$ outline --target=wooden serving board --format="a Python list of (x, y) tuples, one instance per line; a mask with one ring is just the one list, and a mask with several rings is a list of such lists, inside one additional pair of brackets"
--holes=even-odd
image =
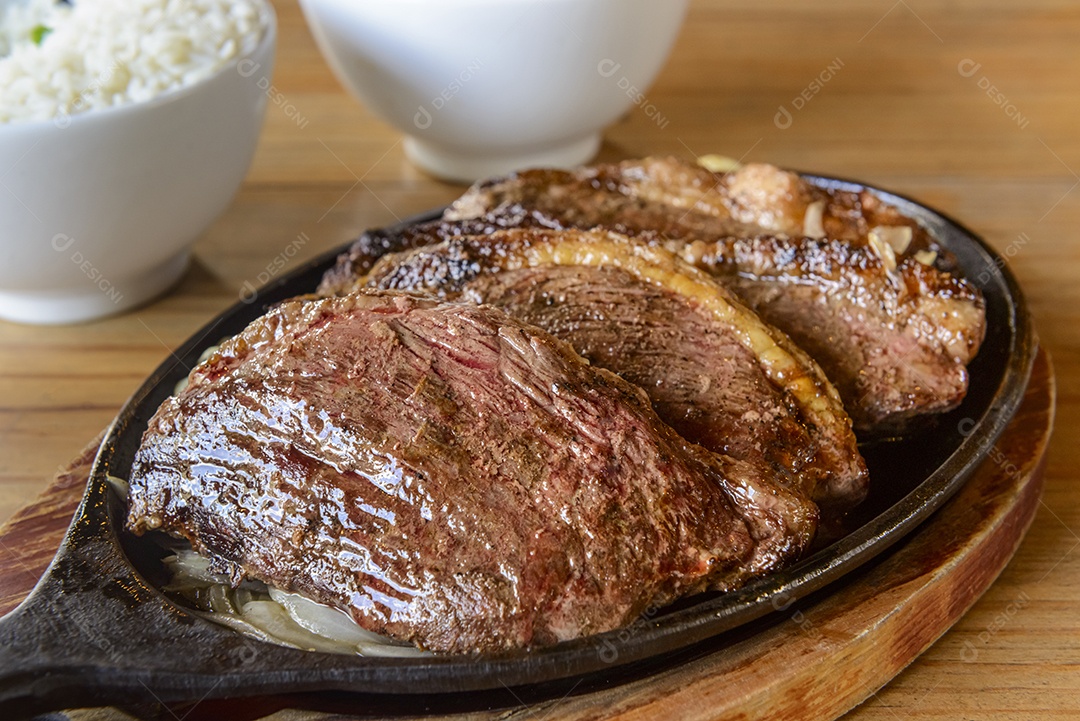
[[(1043, 464), (1054, 416), (1055, 388), (1052, 368), (1045, 352), (1039, 353), (1023, 404), (992, 453), (958, 495), (901, 544), (817, 598), (782, 610), (779, 622), (655, 674), (628, 683), (552, 700), (449, 717), (459, 719), (769, 719), (773, 721), (814, 721), (835, 719), (882, 687), (954, 624), (991, 584), (1012, 557), (1031, 522), (1041, 496)], [(0, 613), (6, 613), (26, 596), (51, 559), (78, 504), (100, 437), (37, 498), (0, 529)], [(160, 714), (188, 720), (226, 718), (253, 719), (271, 715), (278, 719), (314, 721), (340, 717), (350, 709), (348, 699), (316, 704), (335, 712), (291, 710), (299, 699), (267, 698), (254, 700), (207, 702), (183, 709), (159, 709)], [(74, 718), (89, 716), (97, 719), (127, 717), (119, 712), (68, 712)], [(377, 708), (353, 708), (368, 719), (381, 717)], [(419, 707), (410, 716), (424, 715)]]

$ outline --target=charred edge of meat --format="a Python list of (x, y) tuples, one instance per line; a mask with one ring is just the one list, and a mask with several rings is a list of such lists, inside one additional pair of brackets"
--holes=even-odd
[(316, 292), (320, 296), (340, 295), (348, 292), (358, 278), (368, 273), (376, 262), (384, 255), (444, 241), (459, 235), (484, 235), (503, 228), (518, 227), (551, 227), (541, 214), (534, 214), (519, 206), (489, 218), (476, 218), (449, 224), (439, 220), (408, 226), (404, 228), (384, 228), (365, 231), (337, 259), (334, 266), (325, 273)]
[(562, 342), (491, 307), (441, 303), (398, 293), (363, 291), (339, 298), (286, 302), (252, 324), (192, 372), (188, 387), (162, 405), (150, 422), (132, 468), (128, 528), (138, 534), (155, 527), (190, 539), (194, 547), (239, 564), (254, 578), (349, 610), (362, 626), (441, 652), (465, 653), (547, 644), (624, 625), (645, 609), (706, 588), (731, 589), (795, 559), (809, 544), (817, 517), (812, 505), (774, 484), (756, 478), (745, 466), (686, 443), (658, 420), (641, 390), (587, 363)]
[[(955, 268), (955, 259), (938, 246), (923, 228), (869, 192), (828, 191), (811, 185), (794, 174), (765, 165), (749, 165), (723, 176), (673, 159), (649, 158), (573, 171), (527, 171), (476, 186), (445, 214), (461, 220), (479, 213), (490, 223), (503, 211), (528, 207), (554, 225), (610, 228), (675, 252), (716, 274), (768, 320), (809, 350), (837, 385), (864, 440), (903, 433), (905, 426), (916, 427), (918, 416), (944, 412), (959, 405), (967, 390), (966, 362), (975, 355), (985, 333), (985, 312), (980, 292), (972, 284), (945, 271)], [(822, 237), (806, 237), (807, 215), (817, 205), (816, 226)], [(812, 317), (822, 302), (834, 308), (830, 317)], [(864, 356), (878, 361), (872, 369), (864, 363)]]
[(481, 236), (462, 236), (402, 253), (385, 256), (357, 285), (396, 289), (418, 289), (446, 298), (455, 298), (480, 275), (548, 265), (619, 268), (637, 280), (678, 296), (730, 333), (757, 362), (769, 384), (789, 396), (815, 444), (814, 460), (805, 470), (815, 480), (800, 487), (832, 513), (859, 503), (867, 493), (867, 470), (857, 448), (850, 421), (834, 388), (816, 363), (782, 333), (764, 323), (711, 277), (688, 265), (662, 248), (650, 248), (610, 232), (529, 230), (514, 229)]
[[(690, 262), (718, 275), (768, 321), (786, 329), (797, 342), (815, 357), (837, 385), (864, 440), (880, 439), (920, 428), (919, 416), (950, 411), (962, 401), (968, 385), (967, 364), (973, 359), (986, 334), (985, 302), (979, 290), (966, 280), (940, 272), (913, 258), (901, 258), (893, 268), (869, 246), (852, 246), (841, 241), (774, 237), (749, 239), (729, 238), (711, 243), (697, 241), (684, 247), (683, 256)], [(841, 317), (847, 318), (845, 332), (823, 335), (818, 331)], [(858, 321), (860, 315), (888, 317), (889, 326), (881, 328)], [(850, 373), (851, 364), (864, 371), (873, 368), (876, 372)], [(813, 278), (813, 290), (804, 281)], [(829, 315), (814, 320), (819, 312)]]
[(545, 169), (526, 170), (478, 182), (449, 208), (444, 217), (453, 221), (487, 216), (489, 222), (530, 212), (547, 226), (602, 227), (630, 234), (646, 225), (672, 239), (691, 240), (731, 234), (749, 237), (766, 234), (801, 235), (806, 228), (808, 208), (819, 211), (822, 236), (862, 244), (875, 227), (910, 227), (912, 240), (898, 255), (913, 256), (921, 252), (934, 254), (932, 264), (942, 272), (957, 272), (956, 257), (938, 244), (923, 226), (867, 190), (856, 192), (821, 188), (788, 171), (765, 164), (750, 164), (730, 173), (715, 173), (673, 157), (651, 157), (583, 167), (573, 171)]

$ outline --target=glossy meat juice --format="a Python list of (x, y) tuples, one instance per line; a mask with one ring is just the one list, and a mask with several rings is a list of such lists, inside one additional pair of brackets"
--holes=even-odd
[(415, 291), (495, 306), (568, 342), (583, 357), (644, 389), (660, 418), (689, 441), (749, 463), (764, 478), (772, 478), (808, 496), (832, 516), (861, 502), (868, 489), (868, 474), (848, 418), (837, 395), (819, 367), (781, 333), (767, 325), (715, 280), (661, 248), (646, 247), (614, 232), (534, 229), (497, 230), (484, 235), (458, 236), (434, 245), (422, 244), (412, 251), (385, 255), (357, 285)]
[(180, 536), (244, 574), (347, 610), (361, 626), (439, 652), (475, 652), (547, 644), (619, 627), (652, 606), (710, 588), (729, 590), (792, 561), (808, 546), (817, 520), (814, 506), (738, 462), (689, 444), (657, 419), (642, 391), (606, 371), (593, 368), (562, 342), (493, 308), (439, 302), (405, 294), (367, 291), (340, 298), (288, 301), (258, 320), (193, 371), (187, 389), (165, 402), (150, 422), (132, 470), (128, 527), (138, 534), (155, 528)]
[(672, 158), (646, 158), (580, 168), (574, 171), (529, 170), (477, 183), (445, 213), (445, 222), (508, 227), (539, 225), (551, 228), (606, 228), (664, 247), (714, 275), (771, 324), (788, 334), (818, 362), (839, 392), (861, 438), (888, 437), (919, 427), (928, 416), (956, 408), (968, 390), (967, 363), (975, 356), (985, 333), (985, 305), (977, 287), (954, 274), (954, 261), (920, 225), (870, 193), (818, 188), (796, 174), (766, 164), (749, 164), (722, 174)]

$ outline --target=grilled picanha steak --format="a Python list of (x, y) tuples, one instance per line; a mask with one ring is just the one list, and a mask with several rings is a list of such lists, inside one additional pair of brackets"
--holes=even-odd
[(385, 255), (357, 285), (388, 289), (425, 291), (450, 299), (491, 304), (570, 343), (580, 355), (646, 390), (660, 418), (690, 441), (750, 463), (763, 478), (776, 478), (813, 499), (831, 516), (862, 501), (867, 491), (867, 471), (838, 395), (816, 364), (780, 332), (767, 325), (713, 279), (663, 249), (647, 247), (611, 232), (533, 230), (514, 229), (478, 236), (459, 237), (408, 252)]
[(341, 298), (287, 301), (253, 323), (192, 372), (188, 387), (164, 403), (151, 420), (133, 464), (128, 527), (138, 534), (156, 528), (189, 539), (196, 549), (236, 563), (251, 577), (349, 610), (361, 626), (441, 652), (489, 651), (552, 643), (625, 625), (648, 607), (709, 588), (730, 589), (792, 560), (808, 545), (816, 523), (813, 505), (752, 472), (745, 464), (688, 444), (656, 417), (642, 391), (611, 373), (591, 367), (565, 343), (492, 307), (445, 303), (399, 293), (361, 292)]
[(854, 245), (844, 241), (775, 237), (691, 242), (683, 251), (684, 258), (713, 273), (766, 320), (782, 329), (821, 365), (838, 390), (859, 432), (867, 439), (896, 436), (924, 424), (933, 415), (954, 409), (965, 397), (969, 379), (967, 365), (976, 354), (986, 332), (985, 307), (981, 293), (967, 281), (924, 264), (914, 257), (884, 258), (867, 245)]
[(951, 269), (952, 257), (944, 253), (922, 227), (870, 193), (820, 189), (796, 174), (767, 164), (749, 164), (727, 173), (712, 173), (699, 165), (668, 157), (651, 157), (586, 167), (571, 172), (547, 169), (529, 170), (477, 183), (444, 214), (447, 220), (478, 219), (490, 215), (493, 225), (501, 218), (529, 216), (541, 222), (576, 227), (602, 226), (629, 234), (645, 231), (660, 233), (665, 239), (683, 240), (772, 235), (865, 242), (874, 228), (909, 228), (912, 242), (902, 252), (939, 251), (945, 269)]
[(381, 251), (401, 250), (413, 244), (500, 227), (607, 228), (665, 246), (718, 277), (769, 322), (784, 331), (815, 358), (838, 389), (860, 435), (867, 438), (899, 434), (925, 416), (950, 410), (961, 402), (968, 385), (967, 363), (975, 356), (985, 331), (984, 303), (977, 288), (951, 273), (955, 262), (919, 225), (869, 193), (818, 189), (795, 174), (767, 165), (747, 165), (732, 173), (719, 174), (670, 158), (648, 158), (573, 171), (531, 170), (477, 184), (448, 210), (444, 221), (417, 232), (364, 234), (324, 281), (323, 293), (332, 293), (366, 270)]

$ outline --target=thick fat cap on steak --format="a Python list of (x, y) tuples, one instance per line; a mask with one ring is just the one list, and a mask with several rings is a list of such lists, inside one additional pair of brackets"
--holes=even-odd
[(648, 158), (582, 168), (576, 171), (532, 170), (478, 183), (446, 212), (440, 235), (454, 235), (457, 222), (467, 231), (484, 226), (604, 227), (666, 247), (717, 276), (769, 322), (784, 331), (815, 358), (839, 390), (857, 430), (869, 437), (899, 434), (923, 417), (953, 409), (968, 390), (967, 363), (974, 357), (986, 331), (983, 296), (974, 285), (952, 274), (956, 262), (920, 225), (867, 191), (854, 192), (816, 187), (798, 175), (769, 165), (751, 164), (722, 175), (672, 158)]
[(570, 343), (580, 355), (646, 390), (660, 418), (690, 441), (753, 464), (762, 477), (779, 479), (810, 497), (832, 516), (853, 506), (865, 498), (869, 477), (848, 418), (836, 393), (815, 363), (778, 331), (764, 323), (714, 280), (663, 249), (647, 247), (614, 233), (567, 230), (516, 229), (459, 238), (383, 257), (356, 286), (429, 292), (445, 298), (491, 304)]
[(490, 651), (550, 643), (617, 628), (648, 608), (707, 588), (730, 589), (792, 561), (808, 546), (817, 520), (814, 505), (751, 471), (745, 464), (688, 444), (657, 418), (641, 390), (583, 360), (565, 343), (494, 308), (441, 302), (399, 293), (362, 291), (341, 298), (288, 301), (254, 322), (193, 371), (187, 388), (165, 402), (151, 420), (132, 467), (128, 527), (138, 534), (155, 528), (189, 539), (196, 549), (236, 563), (250, 576), (349, 611), (362, 627), (442, 652)]

